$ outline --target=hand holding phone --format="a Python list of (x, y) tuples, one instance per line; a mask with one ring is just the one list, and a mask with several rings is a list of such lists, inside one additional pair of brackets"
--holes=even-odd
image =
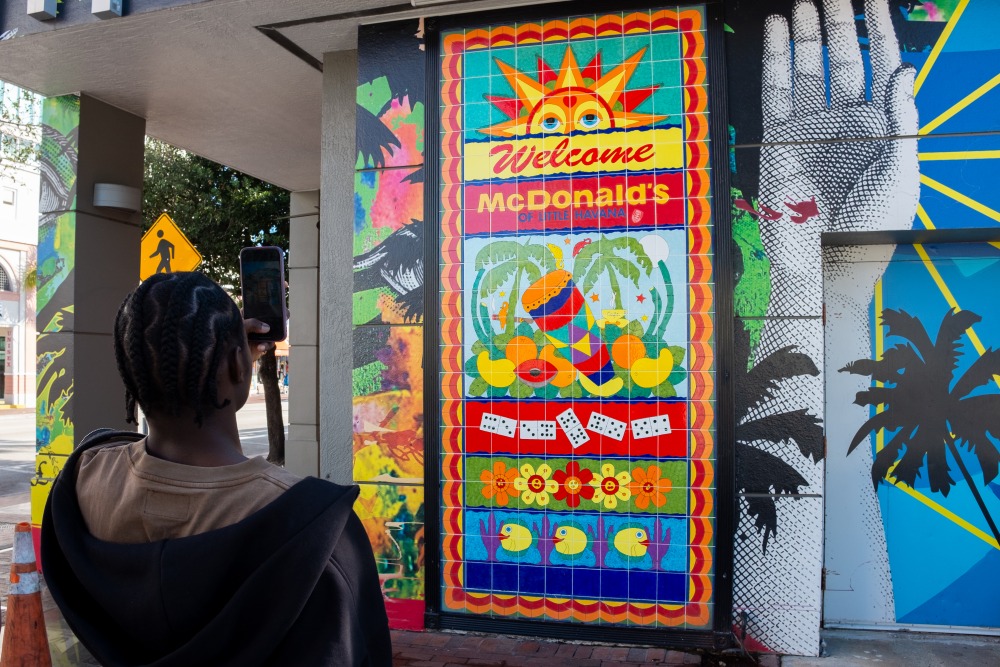
[(248, 339), (252, 341), (282, 341), (287, 337), (287, 311), (284, 275), (283, 252), (280, 248), (274, 246), (247, 247), (240, 252), (240, 272), (244, 318), (258, 320), (269, 326), (266, 333), (248, 333)]

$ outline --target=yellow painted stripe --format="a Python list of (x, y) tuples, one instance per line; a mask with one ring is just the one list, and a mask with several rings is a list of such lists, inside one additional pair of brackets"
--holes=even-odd
[(914, 87), (914, 96), (918, 93), (928, 75), (932, 69), (970, 0), (961, 0), (945, 27), (941, 35), (937, 41), (915, 80)]
[(936, 228), (934, 224), (930, 219), (922, 205), (918, 203), (917, 210), (917, 215), (919, 219), (926, 229), (932, 230)]
[(928, 134), (997, 86), (1000, 85), (1000, 74), (997, 74), (991, 79), (969, 94), (947, 110), (931, 121), (919, 130), (919, 134), (924, 135)]
[[(935, 226), (923, 208), (922, 205), (918, 204), (917, 215), (923, 225), (927, 229), (935, 229)], [(1000, 242), (993, 241), (995, 242), (989, 242), (990, 245), (1000, 250)]]
[(1000, 223), (1000, 213), (945, 185), (925, 175), (920, 175), (920, 182), (939, 192), (997, 222)]
[(981, 151), (921, 152), (917, 154), (920, 161), (949, 161), (987, 159), (1000, 159), (1000, 150), (983, 150)]
[(982, 540), (994, 548), (1000, 549), (1000, 545), (995, 538), (923, 494), (905, 484), (896, 480), (889, 471), (886, 478), (895, 488), (899, 489), (931, 509), (937, 512)]
[(918, 218), (923, 225), (925, 229), (932, 230), (936, 229), (935, 225), (926, 212), (922, 205), (918, 203), (916, 213)]
[(914, 244), (914, 247), (921, 258), (926, 268), (947, 302), (953, 309), (960, 309), (958, 304), (954, 296), (944, 281), (922, 244)]
[[(876, 359), (879, 360), (883, 359), (884, 349), (884, 328), (881, 322), (882, 311), (884, 310), (883, 299), (883, 282), (881, 278), (876, 282), (874, 292), (875, 328), (876, 332), (875, 339), (875, 345)], [(885, 434), (884, 429), (879, 429), (876, 433), (876, 452), (880, 452), (885, 446), (884, 440)], [(876, 413), (882, 413), (885, 408), (884, 404), (879, 404), (876, 408)], [(877, 381), (875, 386), (880, 387), (884, 386), (882, 382)]]
[[(950, 306), (954, 309), (961, 309), (957, 301), (928, 255), (922, 244), (913, 244), (929, 273)], [(985, 351), (985, 347), (971, 326), (967, 331), (970, 340), (977, 351), (981, 356)], [(922, 205), (918, 205), (917, 212), (918, 217), (927, 229), (934, 229), (935, 227)], [(1000, 378), (994, 375), (994, 379), (1000, 387)]]

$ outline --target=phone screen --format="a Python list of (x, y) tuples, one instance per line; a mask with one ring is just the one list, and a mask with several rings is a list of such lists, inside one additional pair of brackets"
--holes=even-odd
[(268, 324), (270, 329), (269, 334), (252, 336), (257, 339), (272, 340), (282, 340), (285, 336), (285, 297), (282, 253), (279, 248), (271, 247), (245, 248), (241, 253), (241, 276), (244, 311), (245, 318), (256, 318)]

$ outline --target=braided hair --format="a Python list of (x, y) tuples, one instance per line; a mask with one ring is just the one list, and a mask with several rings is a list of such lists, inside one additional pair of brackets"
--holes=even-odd
[(177, 416), (185, 409), (194, 409), (196, 421), (200, 426), (206, 411), (225, 407), (230, 401), (218, 402), (216, 379), (220, 362), (233, 345), (240, 345), (245, 335), (242, 316), (237, 306), (221, 287), (203, 274), (195, 271), (152, 275), (125, 298), (116, 316), (114, 336), (116, 362), (125, 386), (126, 420), (137, 424), (136, 405), (148, 414)]

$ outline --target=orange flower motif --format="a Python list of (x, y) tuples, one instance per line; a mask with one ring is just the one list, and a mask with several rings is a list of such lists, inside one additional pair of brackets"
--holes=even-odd
[(660, 478), (661, 472), (658, 466), (650, 465), (647, 469), (637, 468), (632, 471), (633, 481), (628, 485), (633, 494), (635, 506), (641, 509), (646, 509), (651, 501), (658, 508), (666, 503), (666, 494), (672, 490), (672, 481), (667, 478)]
[(496, 497), (496, 504), (502, 507), (507, 506), (511, 494), (518, 495), (519, 492), (514, 490), (513, 482), (518, 476), (518, 470), (514, 468), (507, 468), (506, 464), (498, 460), (494, 462), (492, 471), (488, 470), (481, 471), (480, 480), (486, 483), (482, 490), (483, 496), (488, 499)]

